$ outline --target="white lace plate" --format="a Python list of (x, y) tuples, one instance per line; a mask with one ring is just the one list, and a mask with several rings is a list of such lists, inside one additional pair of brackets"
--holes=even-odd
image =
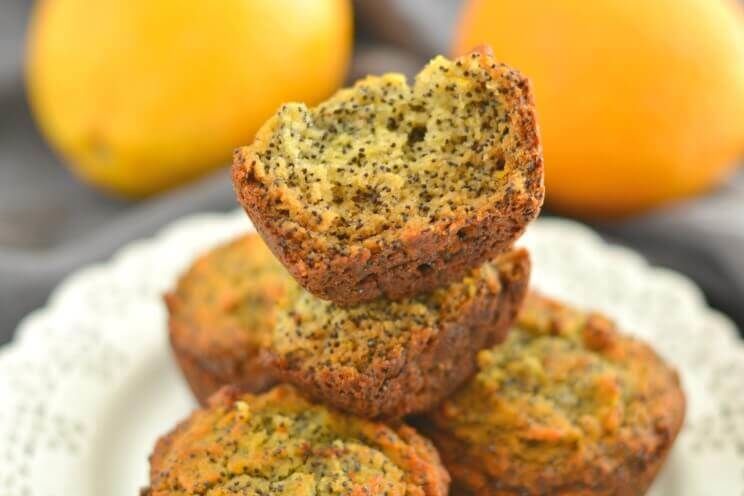
[[(15, 341), (0, 350), (0, 496), (134, 496), (147, 481), (147, 457), (157, 437), (195, 406), (169, 354), (161, 295), (198, 253), (251, 227), (243, 213), (201, 215), (179, 221), (154, 238), (126, 246), (111, 261), (75, 272), (55, 291), (47, 306), (28, 316), (19, 327)], [(651, 342), (681, 373), (689, 404), (685, 428), (652, 492), (654, 496), (744, 495), (744, 348), (731, 321), (707, 307), (699, 290), (684, 277), (670, 271), (650, 267), (632, 251), (605, 244), (595, 233), (576, 223), (558, 220), (539, 220), (529, 230), (522, 243), (531, 249), (534, 265), (533, 284), (544, 292), (581, 306), (601, 310), (617, 319), (622, 326)]]

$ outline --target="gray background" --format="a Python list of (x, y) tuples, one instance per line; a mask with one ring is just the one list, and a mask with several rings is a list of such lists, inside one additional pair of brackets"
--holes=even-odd
[[(130, 240), (151, 235), (169, 221), (196, 211), (234, 209), (235, 201), (226, 171), (220, 171), (196, 183), (139, 203), (131, 203), (103, 196), (76, 181), (52, 154), (39, 135), (29, 114), (23, 90), (22, 69), (23, 37), (31, 2), (24, 0), (4, 0), (0, 5), (0, 344), (9, 339), (19, 319), (45, 301), (53, 287), (66, 275), (83, 265), (108, 258), (115, 250)], [(674, 268), (694, 278), (703, 288), (710, 302), (737, 320), (741, 329), (744, 325), (744, 176), (740, 174), (734, 180), (704, 198), (678, 204), (639, 218), (620, 223), (595, 225), (609, 240), (635, 247), (654, 263)], [(457, 0), (430, 2), (426, 0), (368, 0), (356, 2), (358, 40), (350, 80), (362, 74), (396, 70), (412, 75), (431, 54), (446, 51), (453, 21), (459, 4)]]

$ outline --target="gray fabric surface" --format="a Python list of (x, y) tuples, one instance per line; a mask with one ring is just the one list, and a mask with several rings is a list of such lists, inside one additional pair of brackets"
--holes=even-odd
[[(150, 235), (170, 221), (193, 212), (232, 209), (235, 203), (226, 170), (191, 185), (140, 203), (129, 203), (102, 196), (75, 180), (50, 152), (34, 127), (24, 98), (21, 71), (23, 36), (30, 1), (7, 0), (0, 4), (0, 344), (9, 339), (16, 324), (28, 312), (43, 304), (52, 289), (63, 277), (81, 266), (108, 258), (117, 249), (131, 240)], [(595, 226), (611, 240), (634, 247), (646, 255), (652, 262), (674, 268), (694, 278), (703, 288), (711, 303), (725, 311), (744, 326), (744, 176), (740, 175), (736, 180), (705, 198), (683, 203), (631, 221)], [(360, 39), (350, 77), (392, 70), (413, 74), (431, 54), (446, 50), (459, 2), (452, 0), (433, 3), (426, 0), (361, 0), (356, 3)]]

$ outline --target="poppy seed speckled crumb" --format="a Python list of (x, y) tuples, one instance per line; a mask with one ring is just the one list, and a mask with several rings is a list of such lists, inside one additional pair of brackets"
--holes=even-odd
[(637, 496), (644, 494), (663, 464), (682, 425), (685, 411), (685, 400), (677, 374), (648, 345), (637, 339), (620, 333), (611, 321), (599, 314), (582, 312), (535, 294), (530, 294), (505, 343), (479, 353), (477, 375), (418, 423), (422, 430), (434, 440), (461, 495), (504, 496)]
[(437, 56), (421, 71), (412, 87), (398, 74), (367, 77), (313, 108), (297, 103), (286, 104), (259, 130), (252, 145), (235, 150), (232, 175), (237, 197), (268, 244), (300, 284), (316, 296), (343, 305), (353, 305), (380, 297), (397, 300), (439, 287), (462, 277), (467, 271), (508, 250), (529, 222), (537, 216), (543, 200), (543, 166), (533, 103), (527, 79), (481, 50), (452, 61)]
[(278, 313), (270, 348), (277, 376), (337, 408), (370, 418), (394, 418), (431, 408), (449, 394), (475, 371), (475, 359), (479, 350), (501, 341), (518, 310), (526, 292), (531, 264), (525, 250), (515, 250), (472, 270), (460, 280), (429, 293), (398, 301), (379, 300), (344, 308), (316, 297), (300, 288), (289, 292)]
[(387, 425), (357, 418), (309, 401), (289, 385), (281, 385), (261, 395), (242, 394), (235, 388), (225, 388), (210, 400), (210, 406), (195, 412), (168, 434), (160, 438), (150, 459), (150, 487), (141, 493), (145, 496), (195, 496), (264, 495), (287, 496), (379, 495), (396, 496), (447, 496), (449, 477), (431, 443), (404, 424)]

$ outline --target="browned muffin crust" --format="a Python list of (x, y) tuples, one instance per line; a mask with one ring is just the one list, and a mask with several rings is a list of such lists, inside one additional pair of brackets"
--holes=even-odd
[(235, 384), (247, 391), (258, 392), (276, 383), (260, 352), (268, 343), (274, 320), (276, 302), (294, 282), (257, 234), (248, 234), (213, 249), (196, 260), (165, 298), (169, 314), (169, 338), (177, 361), (192, 391), (201, 404), (222, 385)]
[[(416, 84), (409, 88), (401, 76), (392, 74), (364, 79), (311, 110), (300, 104), (286, 104), (260, 129), (252, 145), (235, 150), (232, 178), (238, 199), (272, 250), (302, 286), (315, 295), (342, 305), (352, 305), (382, 297), (396, 301), (459, 280), (467, 271), (510, 249), (529, 221), (537, 217), (543, 198), (543, 165), (532, 96), (527, 79), (514, 70), (495, 61), (489, 51), (481, 49), (451, 62), (438, 56), (417, 77)], [(300, 140), (299, 125), (311, 136), (293, 145), (290, 140)]]
[(482, 349), (501, 341), (514, 318), (526, 292), (530, 268), (527, 251), (517, 249), (473, 270), (459, 281), (431, 293), (400, 301), (378, 300), (353, 307), (341, 307), (313, 296), (300, 288), (284, 302), (278, 316), (270, 349), (277, 375), (283, 380), (295, 384), (304, 391), (340, 409), (371, 418), (394, 418), (431, 408), (454, 390), (474, 372), (476, 354)]
[(685, 402), (677, 374), (645, 343), (619, 332), (611, 321), (598, 314), (581, 312), (531, 293), (505, 343), (479, 354), (479, 371), (473, 378), (418, 424), (436, 443), (455, 482), (456, 494), (474, 494), (488, 496), (638, 496), (645, 493), (663, 464), (683, 423)]
[(169, 433), (159, 439), (150, 460), (150, 487), (142, 492), (142, 496), (233, 496), (237, 495), (312, 496), (348, 495), (353, 496), (446, 496), (450, 479), (431, 443), (403, 423), (390, 426), (354, 417), (308, 401), (289, 385), (281, 385), (261, 395), (242, 394), (234, 387), (225, 387), (209, 401), (209, 407), (195, 412)]

